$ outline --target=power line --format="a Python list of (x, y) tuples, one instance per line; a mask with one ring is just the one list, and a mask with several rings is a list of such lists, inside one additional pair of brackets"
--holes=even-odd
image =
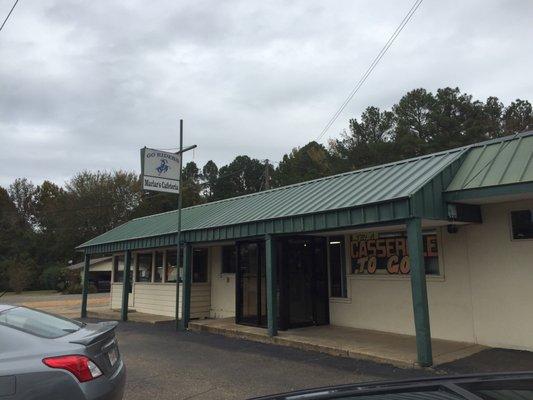
[(346, 107), (367, 79), (401, 32), (410, 20), (415, 12), (423, 1), (424, 0), (415, 0), (415, 1), (411, 8), (381, 50), (371, 63), (369, 67), (357, 83), (354, 88), (350, 93), (319, 134), (316, 140), (319, 141), (324, 136)]
[(15, 0), (15, 1), (11, 9), (7, 15), (5, 19), (0, 27), (0, 32), (3, 29), (6, 23), (16, 6), (19, 1), (20, 0)]

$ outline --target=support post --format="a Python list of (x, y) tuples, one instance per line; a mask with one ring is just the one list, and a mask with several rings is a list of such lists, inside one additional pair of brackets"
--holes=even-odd
[(427, 290), (423, 251), (423, 246), (421, 222), (421, 218), (413, 218), (407, 221), (407, 236), (410, 266), (410, 274), (416, 338), (418, 364), (423, 367), (431, 366), (433, 362), (432, 355), (432, 351)]
[(186, 243), (183, 248), (183, 275), (182, 292), (181, 290), (182, 297), (181, 301), (182, 307), (182, 315), (179, 324), (178, 328), (180, 331), (184, 331), (188, 329), (188, 325), (190, 318), (191, 295), (192, 275), (192, 249), (190, 244)]
[(122, 296), (121, 319), (123, 321), (127, 321), (128, 317), (128, 306), (130, 285), (131, 263), (132, 253), (131, 255), (131, 250), (127, 250), (125, 253), (124, 269), (123, 276), (123, 289)]
[[(181, 330), (182, 323), (180, 322), (179, 315), (180, 291), (180, 278), (181, 259), (180, 255), (181, 247), (181, 220), (182, 198), (182, 169), (183, 147), (183, 119), (180, 119), (180, 129), (179, 152), (179, 160), (178, 183), (178, 217), (177, 236), (177, 251), (176, 274), (176, 300), (175, 313), (176, 329)], [(183, 312), (182, 317), (183, 319)]]
[(82, 293), (81, 314), (81, 318), (87, 318), (87, 303), (88, 297), (89, 279), (90, 259), (91, 257), (89, 253), (85, 253), (84, 258), (84, 262), (83, 278), (82, 276), (83, 282)]
[(265, 237), (265, 244), (266, 276), (267, 304), (267, 316), (268, 336), (277, 336), (278, 332), (278, 318), (277, 285), (276, 244), (271, 235), (267, 234)]

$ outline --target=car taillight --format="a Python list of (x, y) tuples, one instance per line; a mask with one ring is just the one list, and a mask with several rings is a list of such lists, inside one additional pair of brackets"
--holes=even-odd
[(63, 369), (68, 371), (75, 375), (80, 382), (86, 382), (96, 378), (102, 375), (101, 371), (88, 357), (81, 355), (67, 355), (65, 356), (50, 357), (42, 360), (44, 364), (52, 368)]

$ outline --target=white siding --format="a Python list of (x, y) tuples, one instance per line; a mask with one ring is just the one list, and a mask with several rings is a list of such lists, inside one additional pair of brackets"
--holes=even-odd
[(210, 283), (193, 283), (191, 290), (191, 318), (208, 318), (209, 316), (211, 294)]
[[(111, 309), (116, 310), (117, 310), (121, 309), (122, 303), (122, 298), (123, 284), (121, 283), (112, 283), (111, 286)], [(128, 306), (133, 309), (133, 293), (134, 289), (133, 287), (132, 293), (129, 294), (128, 302)]]
[[(135, 283), (135, 310), (139, 312), (168, 316), (175, 316), (176, 284), (146, 283)], [(180, 290), (182, 290), (181, 285), (180, 283)]]
[[(129, 297), (129, 308), (138, 312), (168, 316), (175, 316), (175, 307), (176, 285), (168, 283), (134, 283), (132, 292)], [(210, 283), (194, 283), (191, 289), (191, 318), (205, 318), (209, 317), (210, 302)], [(121, 309), (122, 299), (122, 289), (123, 285), (120, 283), (113, 283), (111, 290), (111, 309)], [(180, 283), (180, 292), (183, 286)]]

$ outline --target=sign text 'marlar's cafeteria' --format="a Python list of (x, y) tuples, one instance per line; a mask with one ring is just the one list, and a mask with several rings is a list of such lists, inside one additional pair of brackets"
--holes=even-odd
[(172, 183), (149, 178), (145, 177), (144, 180), (144, 188), (165, 189), (178, 190), (179, 188), (178, 183)]

